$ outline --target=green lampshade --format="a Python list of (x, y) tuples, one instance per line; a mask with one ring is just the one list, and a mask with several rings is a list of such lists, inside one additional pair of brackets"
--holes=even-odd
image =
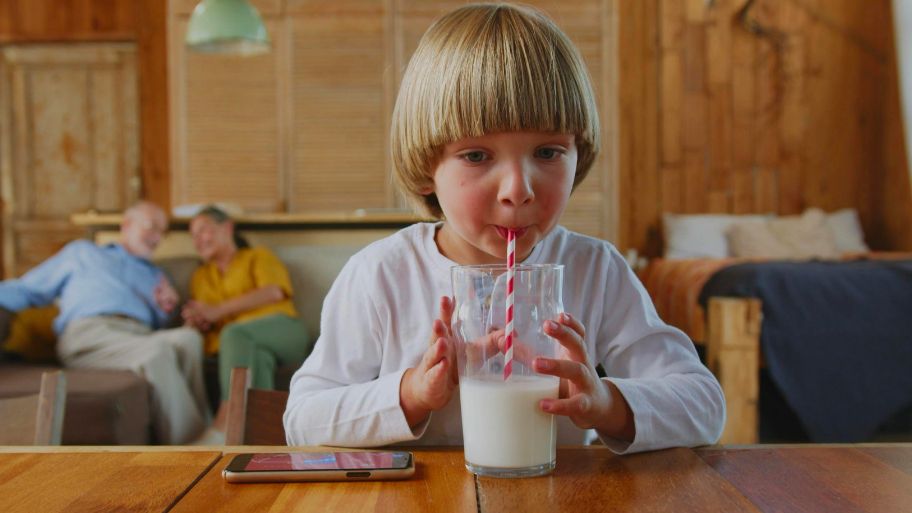
[(190, 18), (185, 43), (194, 51), (214, 53), (250, 55), (268, 52), (270, 48), (270, 41), (265, 27), (258, 11), (245, 0), (204, 0), (197, 4)]

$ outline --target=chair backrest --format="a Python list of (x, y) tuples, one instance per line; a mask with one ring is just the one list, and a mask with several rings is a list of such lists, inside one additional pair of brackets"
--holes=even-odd
[(285, 391), (250, 389), (250, 376), (247, 368), (234, 368), (231, 373), (227, 415), (225, 445), (286, 445), (286, 441), (282, 417), (285, 409), (289, 394)]
[(38, 394), (4, 399), (0, 399), (0, 445), (60, 445), (66, 397), (66, 376), (60, 371), (42, 373), (40, 390)]

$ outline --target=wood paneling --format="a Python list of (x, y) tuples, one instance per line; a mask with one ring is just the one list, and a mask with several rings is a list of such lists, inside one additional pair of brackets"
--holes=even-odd
[[(188, 53), (182, 43), (193, 2), (181, 0), (171, 4), (169, 57), (172, 167), (171, 198), (174, 205), (226, 200), (237, 203), (249, 211), (307, 212), (404, 207), (390, 180), (388, 127), (400, 77), (420, 37), (435, 18), (464, 3), (449, 1), (374, 0), (258, 2), (273, 43), (272, 53), (243, 58)], [(587, 0), (568, 2), (545, 0), (530, 2), (549, 13), (578, 46), (588, 66), (602, 109), (604, 151), (585, 182), (575, 191), (562, 220), (568, 227), (593, 235), (612, 239), (617, 215), (615, 201), (605, 201), (617, 194), (615, 143), (618, 129), (613, 110), (605, 107), (616, 98), (614, 33), (615, 1)]]
[[(574, 193), (563, 222), (653, 256), (661, 253), (660, 221), (661, 212), (797, 212), (811, 205), (831, 210), (851, 206), (859, 209), (869, 243), (877, 249), (912, 249), (912, 201), (904, 156), (889, 1), (817, 0), (645, 0), (634, 2), (584, 0), (565, 2), (533, 1), (552, 15), (582, 49), (599, 94), (605, 150), (584, 185)], [(304, 211), (328, 206), (337, 209), (403, 205), (390, 186), (386, 127), (401, 73), (421, 34), (435, 17), (463, 3), (458, 1), (366, 0), (257, 0), (253, 2), (273, 28), (274, 51), (264, 64), (237, 64), (233, 78), (271, 91), (242, 92), (207, 121), (170, 120), (168, 115), (186, 116), (187, 97), (169, 97), (175, 90), (172, 73), (187, 66), (179, 54), (180, 31), (197, 1), (43, 1), (0, 0), (0, 42), (28, 40), (138, 39), (141, 93), (143, 196), (165, 205), (173, 201), (205, 201), (235, 194), (217, 187), (238, 186), (253, 210)], [(189, 183), (177, 128), (181, 123), (229, 142), (227, 155), (245, 148), (256, 153), (229, 162), (230, 177)], [(366, 143), (334, 150), (323, 145), (344, 119)], [(259, 109), (250, 141), (235, 146), (230, 134), (254, 114), (243, 109)], [(202, 141), (197, 165), (220, 168), (220, 149)], [(366, 60), (361, 73), (344, 63), (355, 56)], [(333, 41), (334, 60), (321, 55), (321, 44)], [(205, 75), (196, 69), (199, 87), (208, 88)], [(340, 199), (339, 189), (354, 193)], [(750, 2), (747, 18), (739, 17)], [(192, 94), (207, 97), (210, 89)]]
[(175, 205), (221, 201), (237, 203), (252, 211), (276, 212), (284, 210), (282, 194), (283, 171), (280, 165), (280, 111), (288, 105), (280, 102), (277, 85), (280, 75), (284, 74), (282, 50), (287, 33), (279, 21), (272, 19), (266, 20), (274, 51), (256, 56), (227, 56), (187, 51), (184, 41), (187, 23), (186, 18), (172, 20), (171, 42), (169, 54), (172, 64), (170, 74), (172, 93), (172, 200)]
[(680, 174), (676, 172), (664, 174), (658, 172), (660, 163), (659, 114), (660, 103), (659, 88), (659, 0), (643, 0), (635, 2), (618, 2), (619, 38), (619, 127), (620, 232), (616, 242), (621, 247), (634, 247), (646, 255), (658, 254), (661, 242), (657, 222), (661, 212), (660, 194), (670, 197), (682, 198)]
[(137, 21), (137, 0), (0, 0), (0, 43), (12, 43), (70, 41), (132, 40), (135, 36)]
[(621, 138), (622, 211), (619, 243), (623, 247), (634, 247), (653, 257), (661, 252), (658, 237), (661, 212), (697, 213), (714, 212), (795, 214), (812, 205), (830, 211), (847, 207), (858, 208), (870, 244), (877, 249), (912, 249), (912, 204), (899, 133), (899, 113), (889, 0), (860, 3), (849, 0), (730, 0), (702, 1), (652, 0), (621, 3)]
[(136, 5), (141, 22), (137, 27), (137, 58), (141, 123), (140, 155), (141, 163), (142, 197), (159, 205), (167, 210), (170, 206), (171, 193), (170, 164), (171, 147), (170, 143), (168, 69), (167, 1), (158, 0), (137, 0)]
[(386, 2), (355, 2), (343, 18), (323, 10), (292, 16), (291, 108), (294, 118), (292, 125), (289, 206), (291, 212), (323, 211), (344, 208), (382, 208), (396, 205), (389, 177), (388, 127), (393, 95), (391, 83), (392, 77), (391, 30)]

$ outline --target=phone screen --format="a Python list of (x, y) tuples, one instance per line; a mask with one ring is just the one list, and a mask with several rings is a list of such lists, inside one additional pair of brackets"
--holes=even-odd
[(377, 469), (403, 469), (408, 467), (410, 462), (410, 454), (406, 452), (377, 452), (356, 451), (352, 452), (287, 453), (261, 453), (253, 454), (243, 467), (244, 471), (298, 471), (321, 470), (354, 470)]

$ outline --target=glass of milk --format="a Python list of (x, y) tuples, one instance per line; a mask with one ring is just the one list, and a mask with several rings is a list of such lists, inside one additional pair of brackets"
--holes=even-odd
[(458, 347), (459, 383), (466, 467), (475, 474), (497, 477), (525, 477), (546, 474), (554, 469), (556, 457), (556, 425), (553, 415), (542, 412), (538, 404), (541, 399), (558, 397), (559, 378), (533, 372), (532, 362), (536, 356), (555, 358), (559, 349), (558, 342), (543, 332), (543, 322), (555, 319), (562, 311), (562, 284), (563, 266), (556, 264), (517, 264), (515, 268), (513, 320), (514, 329), (512, 371), (507, 378), (504, 373), (505, 355), (503, 338), (506, 322), (507, 265), (453, 266), (451, 273), (455, 304), (452, 326)]

